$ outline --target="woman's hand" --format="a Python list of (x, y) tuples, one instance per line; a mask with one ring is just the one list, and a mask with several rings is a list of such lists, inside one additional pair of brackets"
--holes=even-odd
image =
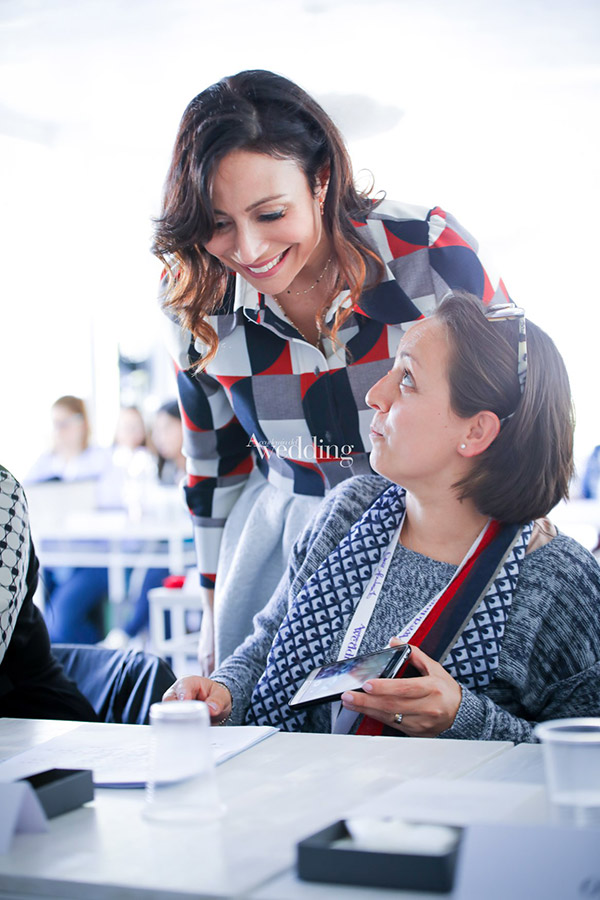
[[(462, 695), (460, 686), (441, 665), (430, 658), (417, 647), (411, 646), (410, 662), (418, 671), (422, 677), (390, 679), (372, 679), (363, 686), (364, 692), (345, 692), (341, 698), (344, 707), (375, 719), (408, 735), (418, 737), (434, 737), (452, 726), (461, 702)], [(389, 645), (398, 646), (401, 642), (394, 637)], [(398, 713), (403, 716), (399, 725), (394, 718)]]
[(205, 677), (190, 675), (178, 679), (165, 693), (162, 698), (163, 702), (186, 700), (196, 700), (205, 701), (208, 705), (212, 724), (219, 725), (225, 722), (231, 713), (233, 703), (229, 690), (222, 684), (213, 681)]

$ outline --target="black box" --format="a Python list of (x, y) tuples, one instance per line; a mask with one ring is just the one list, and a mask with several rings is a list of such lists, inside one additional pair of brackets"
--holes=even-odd
[(334, 842), (350, 835), (343, 820), (332, 825), (299, 842), (297, 846), (297, 872), (302, 880), (436, 892), (450, 892), (453, 886), (454, 872), (463, 829), (456, 829), (458, 838), (456, 845), (446, 854), (438, 855), (379, 852), (330, 846)]
[(67, 769), (50, 769), (19, 780), (30, 782), (48, 819), (79, 807), (94, 798), (93, 770)]

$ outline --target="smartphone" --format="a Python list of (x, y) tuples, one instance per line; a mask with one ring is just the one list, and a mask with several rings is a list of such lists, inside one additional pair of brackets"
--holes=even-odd
[(410, 646), (406, 644), (398, 647), (389, 648), (349, 659), (337, 661), (314, 669), (308, 676), (289, 703), (290, 707), (297, 710), (319, 704), (338, 700), (344, 691), (360, 691), (365, 682), (374, 678), (393, 678), (407, 661), (410, 655)]

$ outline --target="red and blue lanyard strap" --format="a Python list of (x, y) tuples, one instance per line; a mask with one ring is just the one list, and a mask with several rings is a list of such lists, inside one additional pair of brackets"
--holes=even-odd
[[(418, 647), (431, 658), (442, 663), (456, 642), (495, 580), (522, 533), (524, 527), (513, 524), (502, 524), (495, 520), (490, 520), (466, 555), (449, 583), (398, 635)], [(385, 724), (364, 715), (356, 734), (381, 735), (386, 728)], [(395, 677), (403, 677), (410, 663), (406, 663)]]

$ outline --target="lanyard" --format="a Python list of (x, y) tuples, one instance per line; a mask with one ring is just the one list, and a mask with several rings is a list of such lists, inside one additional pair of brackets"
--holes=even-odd
[[(337, 660), (352, 658), (356, 656), (372, 615), (391, 562), (406, 516), (405, 512), (399, 526), (395, 531), (363, 595), (356, 608), (343, 640)], [(457, 578), (474, 555), (485, 537), (493, 520), (488, 520), (469, 549), (447, 585), (430, 600), (403, 628), (397, 637), (405, 642), (409, 641), (438, 602)], [(341, 701), (337, 701), (331, 705), (332, 733), (348, 733), (359, 714), (341, 708)]]

